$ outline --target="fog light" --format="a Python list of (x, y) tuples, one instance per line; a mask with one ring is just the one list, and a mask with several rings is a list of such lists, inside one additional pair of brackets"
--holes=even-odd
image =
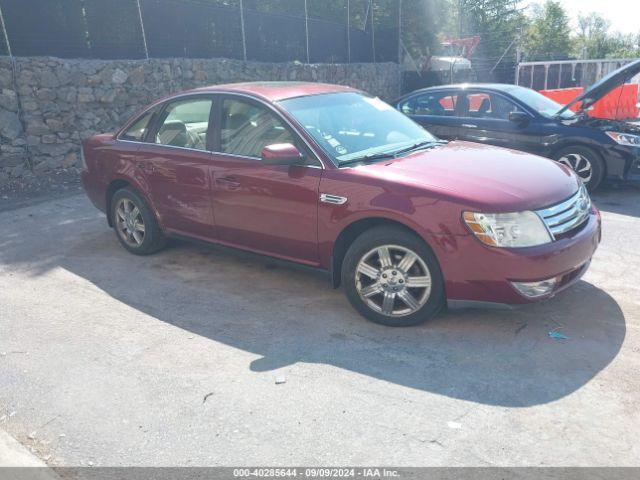
[(518, 292), (524, 296), (530, 298), (540, 297), (548, 294), (552, 292), (557, 283), (557, 278), (555, 277), (550, 279), (534, 282), (511, 282)]

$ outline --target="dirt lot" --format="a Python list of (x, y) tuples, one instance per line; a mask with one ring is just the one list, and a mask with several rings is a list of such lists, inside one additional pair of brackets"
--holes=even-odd
[[(55, 197), (31, 206), (6, 203), (0, 215), (0, 426), (53, 465), (481, 465), (640, 465), (640, 290), (640, 190), (608, 188), (594, 198), (604, 217), (604, 240), (584, 280), (560, 296), (545, 303), (511, 311), (453, 310), (422, 327), (394, 330), (366, 322), (351, 309), (340, 291), (331, 290), (324, 276), (300, 268), (226, 249), (181, 243), (153, 257), (137, 258), (122, 250), (101, 214), (82, 196)], [(547, 333), (555, 329), (570, 339), (551, 339)]]

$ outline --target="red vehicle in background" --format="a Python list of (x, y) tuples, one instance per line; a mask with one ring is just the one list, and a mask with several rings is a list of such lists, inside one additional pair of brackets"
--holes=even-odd
[(327, 271), (335, 288), (341, 284), (352, 305), (369, 320), (392, 326), (419, 324), (435, 315), (448, 303), (491, 302), (518, 304), (549, 298), (576, 281), (586, 270), (600, 239), (600, 217), (580, 179), (566, 166), (530, 154), (464, 142), (443, 142), (381, 100), (347, 87), (320, 84), (267, 82), (202, 88), (168, 97), (141, 111), (117, 133), (94, 136), (83, 143), (83, 182), (90, 200), (105, 213), (124, 249), (141, 256), (161, 250), (167, 237), (178, 236), (219, 243), (316, 267)]

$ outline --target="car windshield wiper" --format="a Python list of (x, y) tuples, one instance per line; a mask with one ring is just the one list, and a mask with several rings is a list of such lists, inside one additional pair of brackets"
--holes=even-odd
[(447, 143), (446, 141), (438, 140), (431, 140), (427, 141), (423, 141), (415, 143), (411, 146), (389, 152), (373, 154), (369, 154), (352, 159), (340, 162), (340, 165), (344, 165), (362, 162), (366, 162), (378, 160), (395, 158), (400, 154), (409, 152), (420, 148), (431, 147)]
[(441, 140), (431, 140), (425, 141), (418, 142), (408, 147), (398, 150), (394, 152), (394, 156), (422, 148), (429, 147), (433, 147), (439, 145), (445, 144), (448, 142)]
[(369, 154), (348, 160), (342, 161), (341, 160), (340, 165), (344, 165), (356, 163), (373, 161), (378, 160), (386, 159), (395, 158), (395, 152), (385, 152), (387, 153)]

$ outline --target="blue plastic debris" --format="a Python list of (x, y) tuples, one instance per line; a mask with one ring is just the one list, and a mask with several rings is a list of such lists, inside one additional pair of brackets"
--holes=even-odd
[(549, 337), (560, 340), (567, 340), (570, 338), (560, 332), (553, 330), (548, 332)]

